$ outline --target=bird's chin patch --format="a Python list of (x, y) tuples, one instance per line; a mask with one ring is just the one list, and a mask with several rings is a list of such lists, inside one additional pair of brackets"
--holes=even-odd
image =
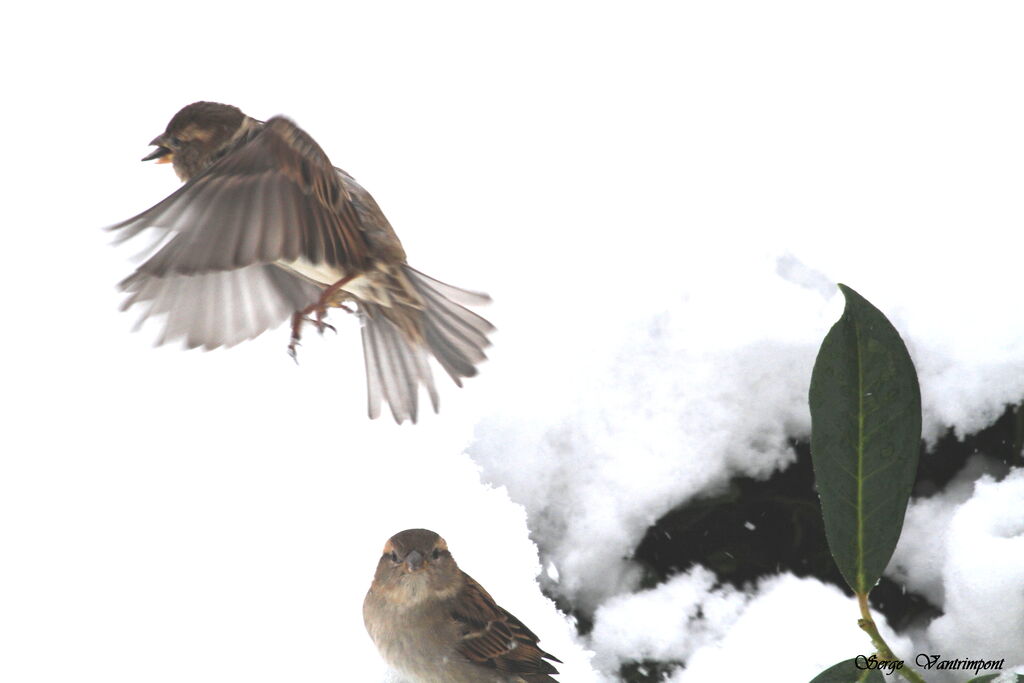
[(433, 591), (429, 583), (427, 573), (421, 569), (414, 571), (403, 571), (399, 580), (395, 584), (393, 589), (394, 597), (408, 606), (418, 604), (432, 597)]

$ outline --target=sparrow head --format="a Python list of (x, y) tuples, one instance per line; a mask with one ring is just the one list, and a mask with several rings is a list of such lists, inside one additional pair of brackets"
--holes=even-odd
[(424, 529), (409, 529), (395, 535), (387, 541), (377, 567), (371, 591), (377, 592), (381, 597), (400, 607), (411, 607), (429, 600), (439, 600), (453, 597), (462, 586), (462, 574), (449, 551), (445, 540), (434, 532)]
[(156, 160), (160, 163), (173, 163), (175, 171), (181, 180), (185, 181), (203, 170), (223, 155), (232, 145), (243, 125), (252, 120), (237, 108), (230, 105), (202, 101), (188, 105), (175, 114), (167, 126), (166, 130), (150, 142), (158, 148), (144, 157), (142, 161)]

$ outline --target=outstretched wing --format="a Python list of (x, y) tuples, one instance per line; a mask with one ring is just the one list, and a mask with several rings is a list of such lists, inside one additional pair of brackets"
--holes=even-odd
[(119, 286), (130, 294), (123, 307), (149, 303), (141, 318), (166, 314), (165, 331), (160, 343), (184, 336), (187, 347), (229, 346), (253, 337), (285, 320), (293, 312), (317, 302), (319, 287), (271, 264), (303, 258), (312, 263), (333, 266), (343, 272), (361, 271), (368, 265), (371, 251), (364, 226), (379, 231), (378, 223), (387, 220), (367, 212), (366, 199), (351, 192), (347, 182), (313, 139), (288, 119), (277, 117), (253, 128), (235, 147), (164, 200), (139, 215), (111, 227), (123, 241), (149, 228), (158, 232), (155, 251)]
[(172, 273), (186, 275), (303, 258), (313, 263), (356, 269), (364, 269), (369, 259), (358, 208), (330, 160), (316, 142), (287, 118), (275, 117), (249, 134), (237, 146), (168, 197), (143, 213), (109, 228), (121, 232), (120, 239), (126, 239), (149, 227), (165, 233), (162, 246), (138, 268), (137, 273), (160, 278)]
[(464, 573), (465, 591), (452, 617), (460, 624), (461, 639), (455, 649), (473, 663), (503, 672), (519, 674), (542, 674), (557, 673), (557, 669), (547, 660), (559, 662), (556, 658), (538, 647), (538, 637), (513, 615), (496, 604), (487, 591), (468, 575)]
[(161, 344), (182, 338), (186, 347), (212, 349), (222, 346), (229, 347), (253, 338), (285, 321), (295, 312), (318, 301), (320, 291), (318, 287), (271, 264), (260, 264), (232, 270), (210, 272), (189, 276), (172, 274), (161, 278), (135, 275), (122, 283), (122, 288), (130, 294), (121, 306), (124, 311), (136, 303), (145, 306), (139, 324), (149, 317), (163, 316), (163, 333), (157, 342)]

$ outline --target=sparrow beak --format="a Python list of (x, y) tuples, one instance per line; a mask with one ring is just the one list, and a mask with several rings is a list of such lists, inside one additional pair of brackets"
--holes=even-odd
[(154, 151), (142, 158), (142, 162), (153, 160), (157, 160), (157, 163), (167, 163), (171, 162), (173, 158), (173, 154), (172, 150), (162, 145), (162, 136), (159, 136), (153, 140), (149, 144), (158, 147)]
[(423, 567), (424, 559), (423, 555), (414, 549), (406, 555), (405, 562), (406, 568), (408, 572), (415, 572)]

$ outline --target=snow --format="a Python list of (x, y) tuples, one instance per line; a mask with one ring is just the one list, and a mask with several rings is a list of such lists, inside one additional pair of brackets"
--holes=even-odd
[[(856, 8), (809, 2), (654, 5), (419, 3), (234, 8), (185, 2), (166, 10), (103, 2), (49, 10), (15, 7), (0, 52), (8, 65), (4, 178), (8, 263), (1, 272), (6, 318), (0, 508), (0, 681), (384, 681), (386, 673), (361, 624), (360, 605), (384, 540), (402, 528), (427, 526), (446, 537), (457, 561), (561, 658), (564, 682), (612, 681), (619, 664), (642, 657), (686, 660), (671, 681), (711, 680), (740, 665), (790, 682), (869, 649), (852, 602), (832, 587), (782, 574), (742, 588), (723, 587), (701, 566), (644, 591), (630, 553), (659, 515), (740, 475), (765, 478), (793, 462), (790, 439), (808, 437), (807, 387), (817, 346), (843, 307), (834, 283), (846, 282), (884, 311), (904, 336), (920, 375), (927, 440), (982, 429), (1024, 396), (1024, 328), (1018, 311), (1024, 216), (1024, 96), (1018, 87), (1023, 10), (1014, 3), (859, 3)], [(442, 413), (407, 428), (364, 419), (362, 364), (355, 321), (332, 314), (339, 333), (305, 339), (295, 368), (282, 328), (223, 353), (152, 349), (153, 329), (134, 334), (113, 285), (131, 270), (130, 249), (114, 249), (100, 228), (148, 207), (178, 186), (169, 169), (137, 161), (179, 107), (198, 98), (232, 102), (257, 118), (288, 113), (374, 195), (400, 234), (413, 266), (453, 284), (489, 292), (496, 301), (484, 314), (499, 327), (491, 359), (464, 388), (442, 387)], [(943, 616), (891, 640), (896, 651), (997, 658), (1024, 670), (1023, 518), (1021, 469), (1000, 473), (982, 453), (946, 489), (913, 503), (890, 573), (944, 608)], [(587, 637), (541, 593), (541, 587), (596, 618)]]
[[(688, 659), (685, 670), (680, 670), (669, 679), (673, 683), (692, 683), (714, 679), (724, 671), (756, 667), (758, 679), (770, 683), (783, 683), (796, 680), (809, 680), (829, 666), (860, 653), (868, 654), (864, 634), (848, 616), (857, 612), (856, 602), (832, 586), (826, 586), (815, 580), (799, 579), (790, 575), (781, 575), (761, 582), (748, 606), (739, 617), (728, 615), (729, 620), (734, 622), (720, 640), (699, 649)], [(894, 635), (882, 619), (875, 619), (883, 636), (896, 652), (909, 652), (909, 640)]]
[(888, 575), (929, 600), (932, 605), (940, 607), (945, 603), (945, 583), (943, 579), (944, 562), (948, 554), (956, 554), (949, 535), (950, 522), (961, 506), (971, 498), (974, 488), (974, 482), (986, 472), (994, 470), (997, 466), (984, 456), (975, 455), (942, 492), (929, 497), (912, 500), (907, 512), (901, 537), (887, 571)]
[[(844, 596), (837, 588), (787, 574), (765, 579), (746, 594), (734, 588), (716, 586), (714, 574), (700, 566), (654, 589), (611, 599), (598, 610), (591, 642), (598, 654), (595, 662), (611, 670), (630, 660), (686, 661), (686, 666), (678, 668), (669, 679), (673, 683), (713, 680), (739, 665), (754, 666), (760, 661), (759, 680), (783, 683), (795, 680), (808, 680), (835, 663), (865, 651), (864, 635), (850, 615), (859, 613), (855, 599)], [(882, 618), (878, 627), (895, 651), (911, 652), (910, 639), (895, 635)], [(795, 653), (795, 638), (802, 644), (798, 657)]]
[(943, 563), (942, 578), (945, 591), (944, 614), (929, 625), (927, 631), (928, 642), (938, 651), (949, 652), (982, 653), (985, 659), (1005, 659), (1008, 667), (1024, 667), (1024, 631), (1020, 628), (1024, 615), (1024, 522), (1020, 512), (1024, 507), (1024, 470), (1018, 469), (998, 483), (987, 475), (977, 479), (971, 499), (957, 507), (948, 524), (948, 544)]
[[(500, 412), (477, 425), (477, 438), (470, 450), (489, 480), (503, 483), (536, 519), (540, 538), (559, 538), (558, 547), (547, 547), (563, 577), (559, 589), (589, 608), (633, 585), (635, 573), (625, 559), (650, 524), (680, 501), (723, 485), (736, 472), (763, 477), (794, 459), (786, 437), (793, 432), (809, 430), (806, 400), (809, 372), (816, 350), (813, 344), (795, 345), (783, 326), (766, 339), (762, 327), (737, 324), (727, 330), (721, 311), (731, 311), (729, 319), (739, 321), (748, 313), (786, 322), (811, 295), (779, 280), (749, 293), (730, 289), (708, 273), (681, 276), (707, 283), (717, 305), (710, 305), (706, 297), (696, 293), (648, 321), (628, 326), (616, 346), (589, 353), (575, 395), (567, 398), (547, 425), (532, 403), (501, 404)], [(594, 318), (571, 339), (548, 341), (563, 347), (556, 356), (572, 359), (572, 347), (599, 338), (604, 319)], [(528, 395), (537, 375), (520, 373), (501, 377), (494, 385), (513, 394)], [(828, 329), (822, 312), (803, 306), (802, 330)], [(774, 270), (774, 262), (750, 262), (746, 268), (769, 279)], [(704, 344), (694, 339), (696, 330), (707, 331)], [(830, 310), (821, 300), (820, 311)]]
[[(730, 586), (717, 588), (714, 574), (706, 569), (699, 567), (673, 578), (656, 588), (609, 599), (597, 611), (590, 641), (596, 652), (595, 663), (605, 670), (616, 670), (620, 664), (634, 660), (683, 661), (701, 647), (715, 644), (731, 629), (741, 612), (747, 607), (748, 597)], [(635, 628), (638, 623), (645, 624), (643, 629)]]

